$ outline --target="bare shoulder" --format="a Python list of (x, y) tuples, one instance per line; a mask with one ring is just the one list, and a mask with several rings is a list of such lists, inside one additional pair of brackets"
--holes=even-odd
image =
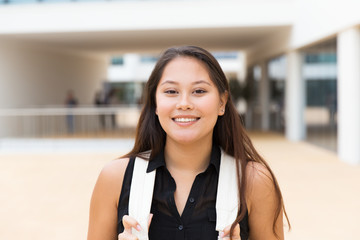
[(106, 196), (111, 197), (114, 203), (118, 204), (117, 203), (118, 198), (120, 195), (123, 180), (125, 173), (129, 160), (129, 158), (123, 158), (117, 159), (111, 161), (104, 166), (99, 175), (95, 188), (95, 193), (99, 193), (101, 195), (106, 194)]
[(260, 163), (251, 161), (247, 164), (246, 169), (247, 180), (248, 180), (254, 184), (261, 183), (272, 183), (273, 179), (269, 169), (264, 165)]
[(121, 188), (123, 179), (129, 160), (129, 158), (122, 158), (120, 159), (116, 159), (111, 161), (104, 166), (99, 175), (99, 177), (98, 181), (105, 181), (103, 182), (107, 184), (105, 185), (113, 185), (116, 187), (120, 187), (121, 190)]
[(107, 178), (110, 180), (116, 180), (121, 178), (122, 179), (125, 173), (129, 160), (129, 158), (119, 158), (121, 159), (116, 159), (111, 161), (105, 165), (101, 171), (100, 176)]
[(246, 170), (247, 190), (246, 188), (247, 194), (247, 200), (249, 208), (256, 202), (261, 201), (272, 199), (275, 197), (275, 187), (273, 178), (270, 171), (267, 167), (260, 163), (256, 162), (249, 162), (247, 165)]
[(271, 175), (271, 170), (261, 163), (253, 162), (249, 162), (246, 168), (246, 178), (247, 182), (246, 187), (246, 199), (249, 216), (250, 235), (250, 239), (254, 240), (263, 239), (284, 239), (283, 226), (281, 195), (277, 186), (275, 176)]
[(117, 239), (116, 225), (117, 223), (117, 214), (118, 202), (121, 191), (123, 179), (129, 160), (128, 158), (123, 158), (121, 159), (113, 160), (104, 166), (100, 173), (94, 188), (90, 205), (89, 223), (88, 234), (88, 240), (99, 239)]

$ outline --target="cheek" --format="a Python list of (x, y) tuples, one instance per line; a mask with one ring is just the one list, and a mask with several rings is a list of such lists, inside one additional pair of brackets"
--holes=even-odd
[(156, 115), (159, 115), (159, 107), (161, 110), (162, 106), (161, 103), (163, 102), (161, 98), (161, 94), (160, 96), (157, 91), (155, 97), (155, 102), (156, 106), (155, 111)]
[(156, 102), (156, 113), (158, 116), (162, 116), (163, 114), (168, 113), (171, 109), (172, 107), (170, 102), (165, 100), (166, 99), (161, 99), (161, 96)]
[(205, 111), (209, 114), (211, 114), (212, 113), (217, 115), (219, 111), (220, 107), (220, 102), (219, 98), (215, 97), (210, 98), (204, 99), (202, 100), (204, 101), (199, 102), (199, 105), (203, 111)]
[(171, 118), (170, 118), (172, 110), (172, 109), (166, 101), (160, 101), (158, 102), (157, 103), (156, 114), (158, 118), (158, 120), (163, 130), (166, 132), (169, 126), (170, 121), (171, 123)]

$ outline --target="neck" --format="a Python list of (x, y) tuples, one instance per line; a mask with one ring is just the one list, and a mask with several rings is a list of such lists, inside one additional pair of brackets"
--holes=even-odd
[(169, 170), (172, 169), (191, 172), (198, 173), (205, 171), (210, 161), (211, 152), (212, 148), (212, 139), (210, 138), (207, 140), (200, 141), (196, 143), (186, 144), (182, 144), (178, 143), (168, 140), (166, 142), (164, 154), (166, 163)]

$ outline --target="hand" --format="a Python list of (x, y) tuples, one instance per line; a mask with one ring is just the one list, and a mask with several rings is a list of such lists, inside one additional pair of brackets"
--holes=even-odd
[[(220, 234), (221, 239), (225, 240), (230, 239), (230, 231), (231, 225), (230, 225), (226, 227)], [(234, 240), (241, 240), (240, 233), (240, 226), (241, 225), (237, 224), (233, 231), (232, 238)]]
[[(124, 228), (124, 231), (118, 235), (118, 240), (138, 240), (138, 238), (132, 234), (132, 228), (134, 228), (139, 231), (143, 230), (141, 228), (141, 227), (137, 221), (133, 218), (127, 215), (124, 215), (122, 219), (123, 224)], [(149, 228), (153, 215), (154, 214), (150, 214), (149, 216), (148, 227)]]

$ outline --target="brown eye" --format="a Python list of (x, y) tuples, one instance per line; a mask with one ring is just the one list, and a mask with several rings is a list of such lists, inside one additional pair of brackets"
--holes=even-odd
[(194, 93), (197, 94), (201, 94), (206, 93), (206, 91), (201, 89), (197, 89), (199, 90), (195, 90)]
[(173, 90), (166, 90), (165, 93), (170, 94), (177, 94), (177, 91)]

